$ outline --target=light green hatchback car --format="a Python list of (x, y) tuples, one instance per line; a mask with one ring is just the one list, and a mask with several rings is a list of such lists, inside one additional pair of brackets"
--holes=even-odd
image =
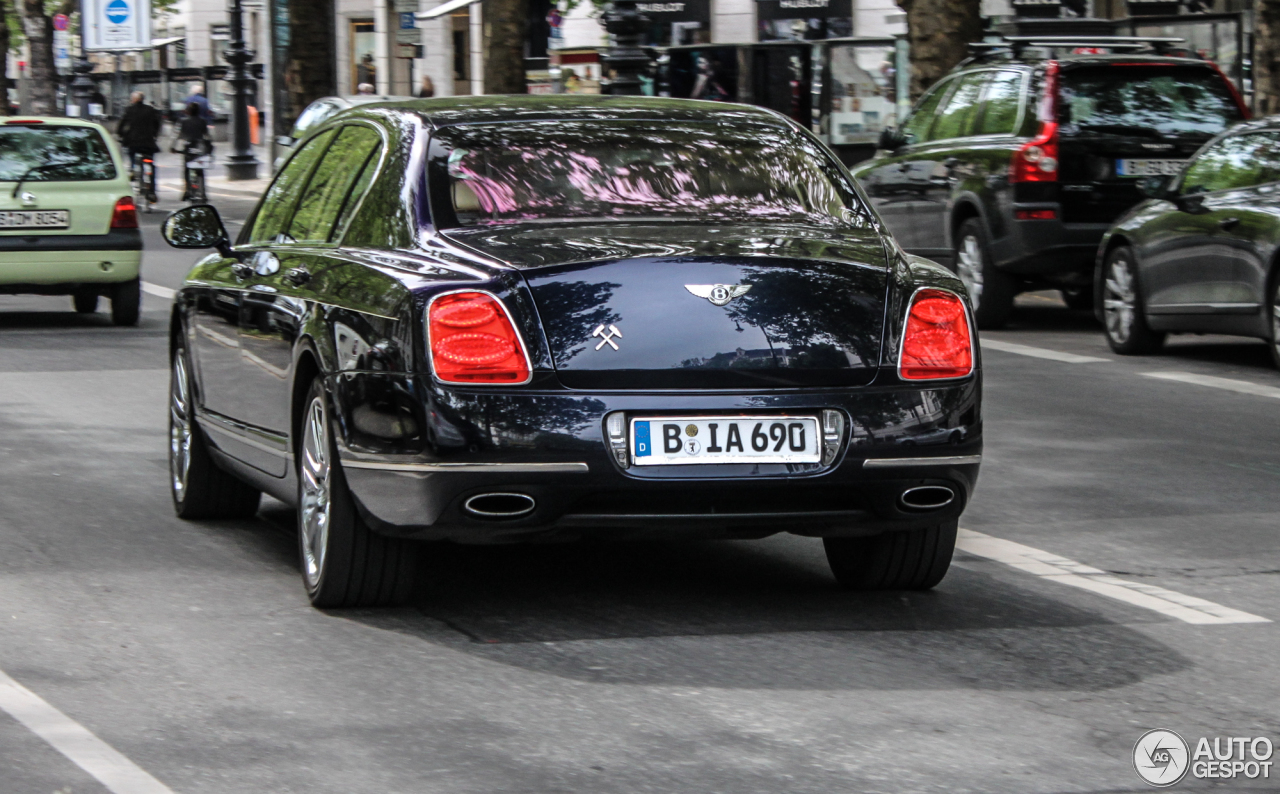
[(69, 118), (12, 117), (0, 123), (0, 294), (71, 295), (76, 312), (96, 312), (100, 296), (109, 297), (113, 322), (118, 325), (137, 325), (140, 307), (140, 267), (142, 240), (127, 165), (118, 145), (100, 125)]

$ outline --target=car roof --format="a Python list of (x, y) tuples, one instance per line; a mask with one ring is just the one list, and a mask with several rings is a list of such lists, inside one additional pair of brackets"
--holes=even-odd
[[(101, 124), (91, 121), (70, 117), (57, 116), (53, 117), (29, 115), (18, 115), (0, 119), (0, 126), (6, 125), (21, 126), (37, 126), (41, 124), (94, 128), (105, 132), (105, 128)], [(38, 122), (33, 125), (29, 122)]]
[(999, 53), (984, 57), (973, 58), (957, 67), (956, 72), (982, 68), (1018, 67), (1031, 68), (1039, 66), (1049, 61), (1056, 61), (1063, 67), (1092, 66), (1107, 67), (1122, 63), (1128, 65), (1183, 65), (1210, 68), (1211, 64), (1205, 60), (1167, 55), (1125, 53), (1103, 54), (1072, 54), (1035, 56), (1024, 53), (1016, 56), (1009, 53)]
[(749, 121), (784, 127), (794, 126), (790, 120), (768, 109), (731, 103), (658, 97), (593, 95), (484, 95), (478, 96), (401, 100), (362, 106), (364, 110), (394, 110), (412, 112), (436, 127), (459, 124), (525, 121), (551, 121), (653, 119), (677, 121)]

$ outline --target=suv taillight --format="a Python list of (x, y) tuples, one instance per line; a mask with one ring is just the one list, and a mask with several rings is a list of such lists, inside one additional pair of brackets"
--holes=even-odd
[(428, 330), (429, 354), (436, 377), (442, 382), (465, 384), (517, 384), (529, 381), (531, 368), (527, 355), (502, 303), (490, 294), (479, 292), (463, 292), (445, 295), (433, 300), (428, 310)]
[(1036, 114), (1041, 126), (1037, 136), (1022, 146), (1014, 154), (1010, 164), (1010, 183), (1045, 182), (1057, 182), (1059, 165), (1057, 112), (1058, 96), (1058, 76), (1059, 66), (1056, 61), (1050, 61), (1046, 67), (1043, 92)]
[(115, 205), (110, 225), (110, 229), (139, 229), (138, 217), (136, 207), (132, 197), (127, 196), (119, 199)]
[(973, 347), (966, 309), (962, 300), (953, 293), (936, 289), (923, 289), (916, 293), (909, 312), (903, 338), (899, 367), (900, 378), (912, 380), (953, 378), (964, 377), (973, 372)]
[(1057, 124), (1053, 122), (1042, 122), (1040, 133), (1014, 153), (1010, 167), (1010, 183), (1043, 182), (1056, 182), (1058, 177), (1058, 149)]

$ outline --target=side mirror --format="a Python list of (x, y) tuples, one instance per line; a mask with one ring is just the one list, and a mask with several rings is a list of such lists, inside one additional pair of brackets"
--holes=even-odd
[(1144, 178), (1138, 184), (1139, 193), (1149, 198), (1160, 199), (1165, 199), (1169, 198), (1169, 188), (1174, 178), (1168, 175), (1157, 175)]
[(194, 205), (172, 212), (162, 225), (162, 234), (167, 243), (173, 247), (187, 249), (215, 248), (225, 256), (230, 254), (229, 236), (216, 208), (210, 205)]
[(1167, 195), (1168, 200), (1172, 201), (1179, 210), (1191, 214), (1199, 214), (1205, 211), (1203, 205), (1205, 191), (1201, 188), (1197, 187), (1193, 187), (1191, 191), (1174, 195)]
[(903, 147), (907, 142), (907, 138), (899, 129), (892, 127), (886, 127), (881, 132), (878, 143), (878, 148), (893, 152)]

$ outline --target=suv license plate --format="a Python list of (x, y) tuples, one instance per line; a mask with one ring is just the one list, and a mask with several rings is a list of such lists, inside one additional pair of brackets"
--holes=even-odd
[(727, 463), (816, 463), (821, 461), (820, 438), (817, 418), (808, 416), (770, 416), (694, 417), (668, 417), (636, 418), (631, 421), (631, 446), (633, 458), (637, 466)]
[(64, 229), (69, 227), (69, 210), (50, 210), (34, 211), (0, 211), (0, 229)]
[(1185, 160), (1126, 159), (1125, 159), (1117, 159), (1116, 164), (1116, 172), (1118, 176), (1142, 177), (1149, 176), (1174, 175), (1178, 174), (1186, 163)]

